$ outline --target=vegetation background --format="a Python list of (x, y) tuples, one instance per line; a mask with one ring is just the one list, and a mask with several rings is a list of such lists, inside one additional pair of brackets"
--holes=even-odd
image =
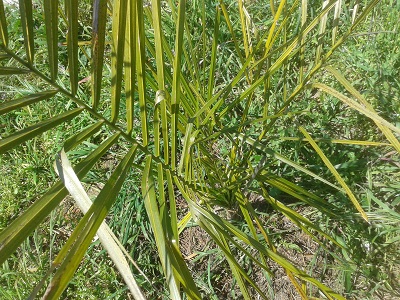
[[(0, 0), (0, 167), (0, 298), (5, 299), (23, 299), (40, 295), (47, 299), (139, 299), (184, 298), (207, 299), (303, 299), (324, 297), (334, 299), (398, 299), (400, 295), (399, 241), (400, 219), (400, 73), (399, 1), (156, 1), (41, 1), (21, 0), (14, 4)], [(136, 294), (126, 283), (95, 234), (104, 218), (131, 258), (132, 275), (144, 295)], [(52, 166), (58, 159), (58, 171), (67, 186), (68, 170), (64, 155), (56, 155), (63, 148), (86, 192), (69, 187), (70, 197)], [(87, 196), (96, 203), (84, 216), (75, 202)]]

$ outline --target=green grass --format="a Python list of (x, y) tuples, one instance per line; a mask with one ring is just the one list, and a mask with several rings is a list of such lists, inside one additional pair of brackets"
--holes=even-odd
[[(371, 227), (357, 219), (351, 219), (354, 208), (343, 195), (335, 189), (322, 186), (313, 179), (273, 159), (267, 160), (268, 172), (292, 181), (341, 208), (341, 221), (306, 206), (293, 197), (270, 185), (268, 189), (269, 194), (291, 208), (299, 210), (332, 236), (339, 236), (350, 250), (335, 257), (334, 247), (323, 250), (308, 237), (304, 237), (298, 227), (292, 225), (268, 204), (254, 205), (279, 251), (300, 263), (307, 273), (324, 282), (348, 298), (381, 299), (399, 296), (399, 263), (400, 161), (399, 155), (391, 152), (391, 147), (346, 145), (327, 142), (319, 146), (359, 198), (362, 206), (375, 225)], [(384, 1), (332, 58), (331, 64), (342, 71), (385, 119), (397, 124), (400, 116), (399, 48), (400, 43), (398, 19), (399, 3), (392, 1)], [(370, 120), (350, 110), (340, 101), (322, 93), (302, 92), (290, 106), (291, 114), (279, 120), (267, 139), (269, 147), (299, 163), (323, 178), (330, 180), (334, 178), (298, 130), (301, 125), (316, 138), (386, 141)], [(70, 136), (69, 132), (76, 132), (90, 124), (91, 117), (87, 115), (83, 118), (77, 118), (14, 149), (0, 158), (0, 174), (9, 174), (0, 178), (0, 231), (43, 193), (57, 178), (53, 170), (49, 169), (64, 140)], [(6, 299), (25, 299), (49, 268), (50, 263), (78, 222), (81, 216), (70, 200), (65, 200), (2, 267), (0, 273), (0, 297)], [(149, 299), (169, 297), (169, 291), (164, 281), (152, 231), (140, 192), (141, 173), (137, 170), (130, 172), (110, 213), (107, 221), (149, 281), (133, 268), (136, 278)], [(62, 299), (126, 299), (126, 288), (99, 243), (95, 242), (86, 254), (69, 287), (62, 295)], [(214, 299), (237, 298), (240, 291), (236, 288), (231, 291), (234, 282), (226, 279), (225, 274), (232, 272), (214, 242), (205, 238), (197, 225), (192, 237), (204, 248), (189, 247), (195, 256), (189, 262), (189, 266), (204, 298)], [(275, 89), (267, 96), (262, 88), (254, 90), (256, 100), (248, 107), (236, 107), (219, 120), (221, 128), (236, 126), (246, 108), (251, 116), (262, 115), (263, 99), (268, 98), (268, 109), (272, 111), (282, 103), (282, 95), (296, 85), (295, 76), (288, 75), (283, 82), (279, 76), (274, 76), (271, 83)], [(63, 111), (66, 105), (56, 97), (50, 102), (34, 105), (0, 117), (0, 136), (4, 136)], [(90, 197), (95, 197), (129, 145), (122, 144), (109, 150), (109, 156), (102, 159), (84, 179)], [(216, 174), (207, 174), (208, 178), (225, 176), (228, 169), (240, 173), (250, 147), (243, 142), (240, 156), (233, 164), (230, 160), (230, 151), (234, 144), (225, 134), (214, 144), (215, 154), (222, 164), (216, 167)], [(235, 46), (231, 40), (221, 44), (220, 53), (216, 61), (216, 70), (221, 73), (215, 83), (216, 91), (222, 89), (238, 71), (240, 63), (230, 58)], [(251, 230), (239, 212), (239, 206), (229, 191), (229, 178), (225, 178), (227, 183), (223, 198), (217, 190), (214, 202), (233, 210), (231, 222), (249, 234)], [(19, 81), (13, 78), (0, 82), (1, 100), (6, 101), (5, 93), (18, 87), (19, 95), (39, 90), (45, 84), (28, 76)], [(89, 153), (100, 142), (111, 134), (105, 127), (100, 133), (69, 153), (70, 159), (75, 162)], [(198, 54), (203, 55), (205, 44), (201, 41), (211, 34), (214, 22), (214, 8), (210, 5), (205, 12), (204, 20), (210, 25), (208, 34), (195, 29), (190, 34)], [(277, 291), (291, 282), (281, 282), (267, 275), (264, 283), (270, 297), (286, 297)], [(259, 3), (253, 0), (247, 8), (253, 17), (255, 35), (258, 27), (265, 26), (263, 16), (257, 14)], [(206, 82), (210, 55), (205, 55), (203, 65), (199, 66), (200, 81)], [(345, 92), (332, 76), (320, 73), (321, 81)], [(233, 90), (223, 107), (239, 96), (245, 86), (244, 81)], [(9, 9), (10, 32), (17, 36), (18, 20)], [(89, 87), (81, 84), (80, 91), (84, 101), (90, 104)], [(282, 72), (299, 72), (299, 62), (290, 62)], [(256, 277), (263, 272), (250, 260), (245, 262)], [(85, 55), (82, 50), (80, 58), (83, 64), (82, 77), (88, 76), (89, 66), (85, 64)], [(198, 17), (192, 19), (194, 29), (202, 9), (195, 6), (190, 13)], [(244, 132), (250, 137), (257, 137), (260, 126)], [(297, 31), (297, 14), (287, 25)], [(251, 163), (255, 168), (263, 157), (255, 155)], [(221, 28), (220, 39), (229, 34), (225, 25)], [(179, 206), (182, 216), (186, 213), (187, 204)], [(268, 266), (283, 277), (276, 264)], [(88, 25), (82, 24), (81, 30), (83, 39)], [(305, 51), (305, 61), (309, 62), (312, 56)], [(176, 31), (171, 20), (170, 36)], [(110, 76), (107, 61), (105, 78)], [(81, 8), (81, 15), (87, 15), (86, 8)], [(248, 188), (250, 192), (256, 189), (255, 185)], [(45, 29), (38, 23), (38, 31)], [(233, 255), (239, 256), (242, 252), (236, 251)], [(299, 138), (297, 142), (286, 138)], [(107, 117), (111, 112), (103, 111)], [(343, 19), (350, 18), (344, 14)]]

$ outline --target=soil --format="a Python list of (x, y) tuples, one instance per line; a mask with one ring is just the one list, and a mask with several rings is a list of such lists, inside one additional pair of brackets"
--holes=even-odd
[[(324, 251), (319, 251), (320, 246), (304, 233), (286, 217), (274, 215), (273, 217), (266, 221), (273, 226), (273, 232), (277, 233), (272, 238), (279, 254), (291, 261), (294, 265), (316, 278), (317, 278), (337, 292), (344, 292), (336, 290), (339, 288), (338, 279), (338, 271), (329, 268), (329, 257), (323, 257), (318, 254)], [(214, 298), (223, 299), (241, 299), (241, 295), (240, 291), (233, 281), (231, 272), (227, 263), (214, 264), (219, 260), (217, 248), (206, 232), (198, 226), (188, 228), (183, 231), (180, 237), (180, 247), (183, 255), (186, 259), (190, 270), (194, 275), (194, 278), (204, 278), (207, 273), (209, 266), (212, 266), (211, 273), (214, 274), (221, 272), (220, 276), (214, 276), (211, 284), (214, 291)], [(251, 272), (251, 277), (254, 281), (269, 298), (277, 300), (302, 299), (283, 268), (273, 261), (269, 259), (268, 264), (273, 276), (270, 282), (265, 275), (265, 271), (253, 264), (246, 265)], [(321, 297), (317, 289), (308, 285), (311, 289), (306, 293), (315, 297)], [(249, 288), (250, 294), (253, 299), (258, 299), (259, 295), (254, 289)], [(181, 211), (187, 211), (184, 201), (178, 201), (178, 205)], [(202, 290), (206, 295), (205, 298), (211, 297), (210, 288)], [(241, 254), (237, 253), (238, 261)], [(266, 208), (261, 206), (257, 208)]]

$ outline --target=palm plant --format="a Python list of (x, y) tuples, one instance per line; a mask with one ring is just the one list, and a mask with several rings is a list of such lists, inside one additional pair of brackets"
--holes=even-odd
[[(277, 127), (282, 126), (300, 114), (291, 107), (299, 99), (317, 91), (331, 95), (374, 122), (386, 139), (385, 143), (345, 140), (329, 140), (333, 142), (366, 145), (388, 145), (400, 153), (400, 144), (396, 136), (400, 130), (381, 116), (337, 69), (329, 65), (330, 59), (379, 1), (373, 0), (360, 7), (357, 3), (351, 7), (339, 0), (311, 4), (306, 1), (285, 1), (264, 3), (262, 15), (251, 11), (252, 1), (226, 2), (152, 0), (150, 4), (139, 0), (93, 0), (93, 25), (89, 44), (81, 40), (78, 0), (45, 0), (40, 5), (29, 0), (19, 0), (23, 43), (10, 43), (4, 6), (0, 0), (0, 75), (9, 77), (36, 78), (43, 83), (34, 92), (15, 99), (6, 99), (0, 105), (0, 114), (6, 114), (37, 103), (45, 103), (56, 97), (65, 103), (65, 111), (50, 118), (28, 126), (0, 139), (0, 153), (4, 154), (45, 132), (51, 132), (56, 126), (90, 116), (91, 124), (77, 132), (69, 132), (70, 137), (58, 146), (64, 149), (56, 166), (61, 178), (7, 227), (0, 232), (0, 263), (4, 262), (46, 218), (70, 192), (77, 201), (86, 197), (79, 183), (112, 147), (119, 147), (119, 154), (113, 158), (118, 164), (54, 261), (47, 275), (51, 276), (44, 294), (45, 299), (58, 298), (67, 286), (92, 240), (107, 215), (131, 169), (140, 170), (142, 196), (154, 235), (160, 260), (171, 298), (204, 298), (204, 292), (197, 286), (181, 252), (180, 237), (189, 223), (194, 223), (205, 231), (223, 254), (243, 298), (268, 298), (268, 292), (250, 275), (248, 262), (269, 278), (271, 261), (283, 269), (303, 300), (311, 296), (312, 285), (328, 299), (345, 299), (278, 252), (261, 212), (254, 208), (255, 199), (261, 199), (267, 206), (288, 219), (322, 248), (339, 260), (348, 249), (343, 240), (272, 193), (271, 189), (278, 190), (336, 222), (345, 222), (350, 218), (369, 224), (368, 215), (352, 190), (320, 147), (321, 141), (313, 138), (305, 127), (298, 128), (304, 140), (309, 143), (332, 176), (322, 176), (284, 155), (272, 147)], [(345, 209), (308, 190), (292, 178), (278, 175), (271, 161), (280, 163), (344, 195), (354, 209)], [(68, 168), (68, 154), (89, 139), (97, 146), (72, 169)], [(33, 6), (43, 9), (46, 31), (43, 37), (36, 35)], [(90, 74), (85, 74), (86, 70), (80, 58), (84, 53), (90, 62)], [(181, 217), (178, 199), (186, 204), (190, 211)], [(45, 37), (46, 53), (38, 53), (37, 45)], [(235, 226), (235, 217), (240, 218), (248, 230)], [(81, 85), (82, 77), (90, 82), (90, 90)], [(143, 297), (136, 286), (131, 289), (138, 299)], [(220, 209), (233, 212), (234, 217), (220, 213)], [(335, 83), (334, 87), (325, 84), (327, 78)], [(94, 139), (99, 133), (106, 137), (102, 140)], [(342, 21), (346, 13), (351, 20)], [(40, 284), (32, 295), (40, 291)]]

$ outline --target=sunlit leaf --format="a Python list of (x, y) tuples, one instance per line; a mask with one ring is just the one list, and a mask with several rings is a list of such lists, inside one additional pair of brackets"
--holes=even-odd
[[(58, 298), (66, 287), (79, 265), (93, 238), (108, 212), (111, 206), (115, 200), (135, 157), (137, 147), (133, 146), (121, 161), (99, 194), (96, 198), (88, 211), (77, 226), (67, 242), (60, 251), (52, 265), (56, 267), (56, 271), (49, 284), (44, 295), (44, 299), (51, 299)], [(61, 170), (59, 170), (61, 177)]]
[(306, 138), (311, 145), (321, 158), (325, 164), (335, 177), (342, 187), (346, 192), (349, 197), (349, 198), (353, 204), (360, 213), (363, 218), (368, 222), (368, 218), (365, 212), (361, 206), (351, 190), (340, 175), (336, 170), (330, 161), (311, 137), (304, 128), (300, 127), (299, 129)]
[[(13, 221), (10, 225), (0, 232), (0, 264), (2, 264), (17, 248), (35, 229), (65, 197), (68, 193), (61, 182), (59, 181), (50, 188), (42, 197), (37, 200), (23, 213)], [(80, 163), (75, 168), (77, 176), (81, 179), (98, 161), (111, 146), (113, 146), (118, 139), (119, 134), (116, 134), (108, 139), (98, 146), (96, 150), (91, 153)]]
[[(97, 234), (103, 246), (107, 251), (120, 273), (135, 299), (145, 299), (132, 273), (129, 265), (122, 250), (123, 246), (119, 243), (117, 238), (108, 226), (104, 220), (98, 229)], [(86, 214), (90, 207), (92, 202), (83, 187), (72, 167), (63, 149), (60, 153), (60, 161), (56, 159), (56, 170), (68, 191), (74, 199), (81, 211)]]

